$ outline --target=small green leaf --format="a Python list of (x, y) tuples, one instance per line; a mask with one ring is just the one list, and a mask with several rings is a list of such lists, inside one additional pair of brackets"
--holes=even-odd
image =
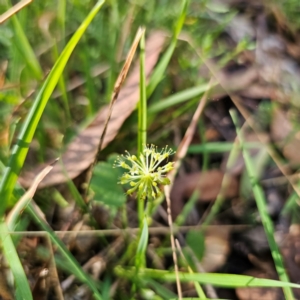
[(186, 241), (188, 245), (192, 250), (198, 259), (201, 261), (205, 251), (205, 245), (204, 241), (205, 241), (203, 233), (198, 231), (192, 230), (188, 232), (186, 239)]
[(94, 200), (98, 202), (98, 201), (110, 207), (121, 207), (126, 201), (126, 196), (123, 189), (121, 185), (117, 184), (122, 174), (122, 170), (118, 168), (113, 168), (113, 164), (117, 157), (117, 155), (111, 155), (107, 162), (100, 162), (94, 169), (90, 187), (94, 193)]

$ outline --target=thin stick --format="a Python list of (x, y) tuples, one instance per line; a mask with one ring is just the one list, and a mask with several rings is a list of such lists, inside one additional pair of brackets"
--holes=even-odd
[(173, 259), (174, 263), (174, 267), (176, 276), (176, 281), (178, 296), (179, 300), (183, 299), (182, 298), (182, 293), (179, 275), (177, 255), (176, 251), (174, 233), (173, 228), (173, 224), (172, 220), (171, 211), (170, 191), (170, 186), (164, 186), (164, 190), (167, 204), (167, 206), (168, 224), (170, 228), (170, 236), (172, 252)]
[(9, 229), (9, 230), (13, 230), (15, 226), (17, 220), (20, 216), (25, 208), (29, 203), (33, 197), (39, 184), (45, 177), (53, 168), (58, 159), (56, 159), (53, 163), (45, 167), (35, 178), (31, 186), (30, 187), (23, 196), (19, 199), (17, 203), (13, 208), (8, 215), (6, 219), (6, 223)]
[(95, 157), (94, 161), (89, 168), (87, 172), (86, 185), (85, 200), (87, 200), (87, 196), (92, 175), (92, 172), (96, 164), (97, 164), (100, 152), (101, 152), (104, 139), (111, 116), (113, 108), (113, 106), (117, 99), (123, 83), (124, 83), (126, 77), (132, 62), (136, 49), (143, 34), (145, 30), (141, 28), (139, 28), (135, 38), (126, 59), (122, 69), (115, 83), (113, 92), (110, 104), (108, 110), (108, 114), (105, 122), (103, 131), (99, 141), (97, 153)]
[(46, 242), (48, 249), (49, 247), (50, 259), (49, 264), (51, 275), (52, 273), (51, 280), (53, 281), (54, 285), (54, 290), (56, 291), (56, 295), (58, 300), (63, 300), (64, 298), (61, 286), (59, 280), (58, 274), (55, 262), (54, 254), (50, 238), (47, 234), (46, 238)]
[[(126, 229), (116, 229), (94, 230), (84, 230), (77, 232), (77, 236), (84, 235), (107, 236), (115, 236), (115, 237), (126, 234), (137, 234), (141, 228), (128, 228)], [(218, 230), (224, 228), (224, 227), (231, 231), (236, 232), (242, 232), (251, 227), (251, 225), (209, 225), (205, 228), (213, 230)], [(9, 234), (14, 235), (42, 236), (47, 235), (47, 231), (9, 231)], [(170, 228), (166, 226), (160, 227), (149, 227), (149, 234), (170, 234)], [(201, 231), (201, 228), (197, 225), (195, 226), (180, 226), (182, 227), (173, 226), (173, 233), (181, 232), (183, 233), (187, 232), (191, 230), (196, 230)], [(57, 235), (63, 235), (67, 237), (73, 234), (73, 231), (53, 231)]]
[(23, 0), (19, 2), (12, 7), (7, 10), (6, 12), (1, 15), (0, 16), (0, 24), (4, 23), (7, 20), (19, 11), (32, 2), (32, 0)]
[[(187, 266), (189, 273), (194, 273), (192, 269), (189, 265), (188, 261), (187, 261), (185, 256), (183, 252), (179, 242), (178, 239), (175, 240), (176, 246), (180, 254), (184, 261)], [(195, 287), (199, 297), (201, 297), (202, 300), (207, 299), (207, 298), (201, 286), (198, 282), (194, 282)]]

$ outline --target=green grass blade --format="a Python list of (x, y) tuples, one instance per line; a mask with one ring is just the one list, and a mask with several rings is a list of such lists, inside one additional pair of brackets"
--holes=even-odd
[[(259, 183), (257, 174), (256, 167), (253, 163), (251, 157), (246, 149), (243, 147), (244, 139), (243, 135), (238, 125), (238, 120), (237, 116), (236, 111), (232, 110), (230, 112), (231, 116), (236, 128), (237, 135), (239, 139), (248, 175), (251, 181), (252, 188), (255, 199), (265, 232), (270, 248), (273, 259), (275, 264), (276, 270), (280, 279), (284, 283), (289, 283), (289, 278), (285, 270), (282, 257), (278, 246), (276, 242), (274, 237), (275, 233), (274, 227), (268, 212), (266, 201), (263, 189)], [(283, 285), (283, 291), (287, 300), (293, 300), (294, 296), (290, 285)]]
[[(260, 278), (256, 278), (251, 276), (243, 275), (228, 274), (212, 273), (187, 273), (179, 272), (178, 275), (181, 282), (187, 282), (196, 281), (200, 283), (207, 284), (211, 284), (215, 286), (231, 288), (242, 287), (281, 287), (300, 288), (300, 284), (298, 284), (269, 279)], [(175, 272), (165, 271), (166, 270), (144, 269), (140, 269), (139, 274), (138, 274), (140, 278), (149, 278), (156, 279), (167, 282), (175, 282), (176, 278)], [(129, 279), (133, 277), (135, 270), (134, 268), (127, 268), (125, 269), (118, 265), (115, 270), (116, 274), (122, 277), (129, 278)]]
[[(221, 299), (217, 298), (219, 299), (205, 298), (198, 298), (192, 297), (194, 298), (181, 298), (181, 300), (207, 300), (205, 299), (212, 300), (228, 300), (226, 299)], [(171, 298), (168, 300), (176, 300), (180, 298), (178, 298)]]
[(65, 32), (66, 14), (66, 0), (59, 0), (57, 4), (57, 18), (60, 29), (60, 33), (63, 40), (63, 46), (64, 44)]
[(0, 185), (0, 197), (2, 202), (0, 206), (0, 216), (5, 211), (6, 203), (10, 198), (11, 194), (17, 180), (17, 178), (24, 163), (28, 150), (30, 144), (39, 121), (46, 105), (73, 51), (88, 26), (102, 6), (105, 0), (99, 0), (97, 3), (83, 22), (64, 49), (42, 87), (28, 115), (20, 133), (17, 144), (14, 147), (11, 156)]
[(153, 72), (147, 87), (147, 98), (149, 98), (152, 94), (159, 83), (162, 79), (164, 75), (166, 69), (168, 65), (173, 53), (177, 43), (177, 39), (180, 32), (184, 23), (184, 22), (186, 15), (188, 6), (188, 2), (187, 0), (183, 0), (182, 3), (182, 7), (180, 15), (175, 26), (172, 39), (170, 45), (163, 56), (162, 57), (159, 63)]
[(192, 98), (199, 96), (206, 91), (212, 86), (207, 83), (205, 83), (205, 84), (187, 89), (183, 91), (176, 93), (176, 94), (166, 98), (152, 105), (148, 108), (149, 113), (156, 113), (166, 109), (174, 105), (182, 103)]
[[(210, 143), (200, 144), (196, 144), (190, 145), (188, 149), (188, 153), (192, 154), (207, 153), (222, 153), (231, 151), (234, 145), (234, 143), (228, 142), (212, 142)], [(262, 146), (262, 144), (258, 142), (249, 142), (244, 144), (245, 149), (260, 149)]]
[(142, 231), (140, 236), (138, 245), (137, 249), (135, 263), (137, 273), (138, 272), (139, 268), (143, 266), (145, 266), (145, 255), (148, 243), (148, 228), (147, 217), (144, 217), (144, 219)]
[(41, 228), (48, 233), (50, 238), (52, 242), (57, 248), (62, 255), (64, 259), (68, 264), (69, 271), (76, 276), (79, 280), (87, 285), (93, 291), (95, 299), (102, 299), (101, 295), (93, 279), (91, 278), (84, 272), (79, 264), (63, 243), (56, 235), (46, 222), (40, 217), (38, 212), (34, 208), (31, 203), (27, 206), (26, 210), (30, 215), (33, 221)]
[[(43, 72), (41, 67), (29, 42), (19, 21), (17, 16), (15, 15), (11, 17), (11, 21), (13, 25), (14, 33), (14, 42), (19, 51), (22, 55), (26, 63), (30, 69), (33, 75), (37, 80), (41, 80), (43, 77)], [(6, 1), (7, 5), (7, 7), (11, 6), (11, 5), (10, 1)]]
[(13, 273), (16, 286), (16, 299), (19, 300), (27, 299), (29, 300), (33, 299), (27, 278), (20, 261), (16, 250), (4, 220), (0, 220), (0, 237), (3, 250), (5, 257), (10, 266), (12, 273)]
[(147, 279), (147, 286), (150, 286), (157, 294), (165, 299), (175, 298), (176, 296), (177, 295), (165, 287), (161, 284), (152, 279)]
[[(141, 37), (140, 44), (140, 97), (138, 105), (138, 132), (137, 136), (138, 146), (138, 155), (143, 152), (143, 148), (147, 143), (147, 106), (146, 85), (145, 62), (145, 31)], [(144, 211), (145, 201), (139, 196), (138, 203), (138, 211), (139, 225), (142, 231), (144, 220)]]

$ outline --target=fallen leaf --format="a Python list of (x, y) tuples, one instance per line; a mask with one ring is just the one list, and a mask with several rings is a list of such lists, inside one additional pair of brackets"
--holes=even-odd
[(213, 272), (215, 271), (224, 265), (230, 252), (229, 237), (229, 230), (225, 228), (221, 229), (215, 229), (211, 229), (206, 231), (205, 236), (205, 252), (203, 257), (201, 261), (201, 265), (206, 272)]
[(56, 162), (55, 160), (54, 162), (44, 168), (34, 179), (31, 186), (30, 187), (24, 195), (19, 199), (17, 203), (12, 209), (8, 215), (6, 219), (6, 222), (9, 229), (14, 230), (14, 228), (18, 219), (22, 213), (33, 197), (40, 183), (47, 175), (53, 168), (53, 167)]
[[(107, 117), (109, 106), (107, 105), (101, 109), (96, 117), (88, 127), (84, 130), (71, 142), (62, 156), (60, 161), (40, 184), (38, 188), (42, 188), (66, 182), (68, 179), (72, 179), (76, 177), (89, 167), (96, 155), (100, 137), (103, 131), (105, 121)], [(115, 104), (102, 148), (106, 147), (115, 137), (124, 122), (136, 107), (139, 99), (139, 64), (137, 64), (124, 85)], [(148, 39), (146, 43), (146, 56), (145, 71), (148, 78), (157, 61), (165, 40), (165, 36), (160, 32), (154, 32)], [(22, 173), (18, 181), (25, 187), (30, 186), (35, 176), (44, 166), (43, 164), (32, 171)]]
[[(199, 201), (207, 202), (215, 200), (219, 193), (221, 188), (224, 173), (218, 170), (210, 170), (203, 173), (199, 172), (195, 173), (187, 174), (184, 176), (175, 180), (171, 193), (172, 208), (172, 212), (173, 218), (177, 216), (181, 211), (183, 207), (186, 200), (190, 197), (196, 188), (198, 188), (199, 196)], [(236, 177), (230, 177), (230, 181), (229, 185), (224, 194), (225, 198), (232, 198), (238, 194), (238, 183)]]
[[(268, 300), (281, 299), (282, 293), (280, 288), (275, 288), (251, 287), (247, 288), (238, 288), (236, 289), (236, 293), (238, 297), (238, 299), (243, 300)], [(244, 275), (252, 276), (258, 278), (269, 278), (269, 277), (266, 273), (261, 271), (257, 269), (253, 269), (249, 271)]]
[(300, 155), (299, 151), (294, 150), (300, 148), (300, 136), (296, 126), (293, 126), (291, 119), (288, 112), (286, 112), (279, 108), (276, 108), (274, 111), (272, 120), (271, 125), (271, 136), (274, 141), (278, 147), (282, 148), (282, 153), (288, 160), (292, 165), (300, 165)]

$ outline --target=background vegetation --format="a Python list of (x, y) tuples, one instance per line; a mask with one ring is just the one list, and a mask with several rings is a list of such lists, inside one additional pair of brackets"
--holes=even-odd
[[(0, 299), (286, 299), (300, 298), (297, 284), (299, 276), (299, 189), (298, 170), (300, 162), (298, 129), (300, 77), (300, 30), (297, 17), (300, 8), (297, 1), (274, 2), (231, 0), (225, 1), (203, 0), (115, 1), (72, 1), (35, 1), (3, 20), (0, 26), (0, 156), (1, 161), (0, 208)], [(125, 194), (129, 187), (118, 184), (124, 170), (112, 167), (118, 156), (127, 150), (132, 154), (140, 153), (144, 142), (157, 145), (159, 150), (168, 145), (178, 153), (162, 162), (173, 161), (175, 168), (169, 175), (173, 191), (159, 187), (163, 193), (151, 200)], [(137, 49), (132, 64), (126, 60), (139, 28), (146, 29), (138, 38)], [(118, 79), (125, 61), (129, 70), (118, 95)], [(0, 14), (7, 12), (17, 1), (0, 0)], [(109, 120), (107, 131), (104, 123)], [(172, 216), (173, 226), (168, 217)]]

